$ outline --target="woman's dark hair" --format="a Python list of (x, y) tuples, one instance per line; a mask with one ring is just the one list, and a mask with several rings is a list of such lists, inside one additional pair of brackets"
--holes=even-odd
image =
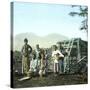
[(25, 37), (24, 42), (28, 42), (28, 39), (26, 38)]

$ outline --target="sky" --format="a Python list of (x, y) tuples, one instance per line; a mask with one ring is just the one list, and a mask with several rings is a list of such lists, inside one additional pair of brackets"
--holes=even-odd
[(14, 21), (14, 36), (21, 33), (31, 32), (34, 33), (39, 36), (44, 36), (49, 34), (54, 33), (60, 34), (66, 36), (70, 38), (74, 38), (76, 37), (80, 38), (84, 40), (87, 40), (87, 35), (85, 31), (81, 31), (79, 30), (81, 23), (81, 22), (83, 19), (82, 17), (74, 16), (76, 17), (71, 17), (69, 14), (69, 12), (73, 11), (77, 11), (80, 9), (78, 8), (72, 8), (71, 5), (52, 4), (42, 3), (33, 3), (27, 2), (29, 3), (21, 2), (14, 2), (14, 17), (13, 15)]

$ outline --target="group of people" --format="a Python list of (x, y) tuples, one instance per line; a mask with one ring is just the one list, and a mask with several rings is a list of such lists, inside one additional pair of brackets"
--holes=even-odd
[[(48, 56), (47, 50), (43, 49), (39, 47), (39, 44), (37, 44), (35, 50), (31, 49), (33, 48), (28, 44), (28, 41), (26, 37), (24, 40), (24, 44), (21, 51), (22, 55), (22, 73), (25, 74), (30, 77), (32, 76), (32, 72), (33, 73), (40, 75), (42, 78), (42, 76), (47, 74), (48, 72), (48, 60), (47, 56)], [(55, 45), (53, 45), (52, 48), (52, 55), (51, 55), (53, 62), (54, 67), (53, 70), (55, 74), (55, 75), (60, 74), (62, 74), (64, 71), (64, 55), (62, 51), (63, 51), (59, 44)]]

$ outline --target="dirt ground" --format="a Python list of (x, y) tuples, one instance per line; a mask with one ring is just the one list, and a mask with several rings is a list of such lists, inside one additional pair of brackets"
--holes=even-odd
[(83, 84), (87, 84), (88, 83), (87, 76), (86, 74), (65, 74), (56, 76), (55, 77), (53, 73), (52, 73), (47, 76), (45, 76), (41, 78), (38, 76), (32, 77), (31, 79), (23, 81), (18, 81), (18, 79), (22, 78), (22, 76), (18, 76), (14, 75), (14, 79), (13, 82), (14, 88), (21, 88), (32, 87), (36, 87), (51, 86), (55, 86), (66, 85), (70, 85)]

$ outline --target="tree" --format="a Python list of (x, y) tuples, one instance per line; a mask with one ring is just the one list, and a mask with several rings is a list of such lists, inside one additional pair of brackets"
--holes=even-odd
[(14, 51), (13, 56), (14, 60), (16, 61), (20, 61), (22, 59), (21, 52), (19, 51)]
[(76, 15), (80, 17), (83, 17), (84, 18), (81, 23), (80, 30), (86, 30), (84, 31), (88, 32), (88, 7), (86, 6), (80, 6), (72, 5), (72, 7), (78, 7), (79, 9), (78, 13), (77, 11), (71, 12), (68, 14), (72, 16), (76, 16)]

